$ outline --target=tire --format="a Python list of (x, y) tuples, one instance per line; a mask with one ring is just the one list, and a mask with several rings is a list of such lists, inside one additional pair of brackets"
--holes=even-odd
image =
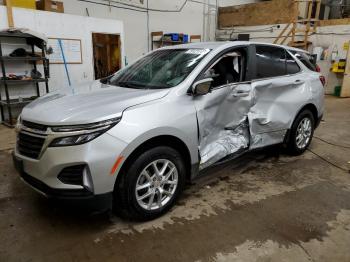
[[(291, 129), (289, 139), (287, 145), (287, 152), (292, 155), (300, 155), (306, 151), (312, 140), (313, 134), (314, 134), (315, 120), (312, 113), (308, 110), (304, 110), (295, 119)], [(309, 128), (306, 128), (307, 123), (309, 123)]]
[[(115, 202), (115, 209), (119, 215), (125, 218), (144, 221), (156, 218), (168, 211), (175, 203), (178, 197), (184, 188), (186, 175), (186, 171), (184, 162), (179, 152), (170, 147), (164, 146), (159, 146), (148, 150), (138, 155), (126, 169), (125, 172), (120, 173), (121, 178), (115, 188), (114, 192)], [(160, 173), (165, 165), (166, 167), (162, 175)], [(155, 175), (157, 171), (153, 167), (156, 166), (159, 173)], [(168, 181), (163, 180), (169, 175)]]

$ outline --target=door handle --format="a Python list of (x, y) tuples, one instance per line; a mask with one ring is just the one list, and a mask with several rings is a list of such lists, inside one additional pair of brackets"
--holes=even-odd
[(250, 92), (248, 91), (249, 92), (241, 90), (235, 90), (237, 91), (233, 92), (233, 96), (236, 97), (244, 97), (249, 96)]
[(292, 83), (295, 85), (303, 84), (305, 81), (299, 79), (297, 80), (296, 80)]

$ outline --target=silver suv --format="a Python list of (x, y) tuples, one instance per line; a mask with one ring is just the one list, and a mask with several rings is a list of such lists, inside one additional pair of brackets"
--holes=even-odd
[(200, 171), (215, 164), (235, 158), (251, 150), (277, 144), (285, 144), (291, 154), (302, 154), (310, 144), (314, 131), (321, 119), (324, 109), (323, 77), (299, 60), (297, 56), (309, 57), (304, 51), (287, 47), (253, 42), (219, 42), (190, 44), (159, 49), (146, 55), (108, 78), (96, 81), (92, 85), (49, 94), (33, 102), (24, 108), (17, 124), (17, 144), (13, 156), (15, 165), (23, 180), (35, 189), (48, 197), (73, 200), (84, 200), (101, 208), (114, 208), (122, 215), (138, 219), (152, 219), (167, 211), (173, 205), (187, 182), (200, 175)]

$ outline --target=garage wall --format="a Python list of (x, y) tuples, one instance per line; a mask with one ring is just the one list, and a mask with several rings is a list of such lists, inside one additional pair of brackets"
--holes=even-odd
[[(129, 63), (133, 61), (148, 51), (151, 44), (148, 40), (149, 37), (147, 25), (147, 12), (140, 12), (128, 9), (137, 9), (135, 7), (118, 4), (117, 2), (122, 2), (131, 5), (135, 5), (143, 8), (147, 8), (147, 0), (115, 0), (115, 2), (105, 0), (88, 0), (84, 1), (74, 0), (59, 0), (64, 2), (65, 13), (83, 16), (88, 16), (98, 18), (118, 20), (124, 22), (125, 36), (125, 55), (123, 60)], [(155, 31), (174, 32), (181, 32), (194, 35), (201, 35), (205, 41), (215, 41), (216, 19), (216, 6), (230, 6), (261, 2), (261, 0), (188, 0), (183, 8), (181, 12), (159, 12), (149, 11), (149, 32)], [(179, 10), (186, 0), (148, 0), (149, 9), (172, 10)], [(111, 6), (109, 6), (109, 2), (111, 2)], [(127, 9), (120, 8), (123, 7)]]
[[(347, 51), (348, 50), (344, 50), (344, 43), (350, 41), (350, 25), (336, 25), (334, 26), (323, 26), (318, 28), (318, 34), (312, 36), (311, 40), (314, 44), (314, 46), (319, 46), (325, 49), (329, 48), (328, 49), (331, 54), (333, 49), (337, 50), (339, 58), (346, 59)], [(319, 64), (321, 68), (323, 74), (326, 78), (327, 82), (326, 89), (326, 94), (333, 94), (334, 88), (335, 86), (342, 85), (343, 79), (343, 75), (330, 72), (331, 65), (331, 56), (329, 55), (327, 60), (320, 61)]]
[[(124, 39), (123, 22), (116, 20), (101, 19), (47, 12), (18, 8), (14, 8), (13, 12), (16, 27), (23, 28), (27, 28), (45, 34), (47, 37), (81, 39), (82, 45), (83, 64), (69, 64), (68, 66), (72, 83), (75, 84), (93, 80), (93, 69), (92, 40), (92, 32), (118, 34), (121, 36), (122, 50), (122, 54), (124, 57)], [(66, 76), (63, 64), (52, 64), (50, 67), (50, 90), (54, 90), (68, 85)], [(6, 8), (0, 5), (0, 30), (7, 28)], [(30, 66), (21, 67), (17, 64), (9, 65), (8, 63), (7, 72), (20, 73), (25, 71)], [(5, 54), (16, 48), (22, 47), (20, 43), (11, 43), (11, 40), (7, 40), (12, 44), (5, 50)], [(26, 96), (25, 90), (21, 95)], [(19, 96), (16, 92), (12, 95)]]
[(297, 6), (295, 5), (293, 0), (273, 0), (267, 1), (238, 6), (219, 7), (219, 18), (218, 20), (219, 28), (222, 28), (234, 26), (241, 26), (264, 25), (282, 23), (288, 23), (293, 21), (297, 15)]
[[(216, 6), (238, 5), (247, 3), (258, 2), (258, 0), (197, 0), (195, 1), (187, 1), (181, 12), (159, 12), (149, 11), (149, 32), (155, 31), (174, 32), (181, 32), (194, 35), (202, 35), (205, 41), (215, 41), (216, 17)], [(126, 55), (125, 60), (129, 63), (148, 51), (149, 44), (148, 40), (147, 13), (124, 9), (121, 9), (122, 5), (115, 3), (111, 1), (114, 6), (108, 7), (108, 1), (102, 0), (90, 0), (86, 1), (70, 0), (63, 0), (66, 13), (87, 16), (87, 9), (90, 16), (102, 18), (117, 19), (124, 22), (125, 36), (125, 45)], [(149, 0), (149, 9), (172, 10), (179, 10), (186, 0)], [(147, 0), (142, 1), (138, 0), (120, 0), (116, 2), (121, 2), (145, 8), (147, 7)], [(134, 8), (130, 6), (123, 6), (130, 9)]]

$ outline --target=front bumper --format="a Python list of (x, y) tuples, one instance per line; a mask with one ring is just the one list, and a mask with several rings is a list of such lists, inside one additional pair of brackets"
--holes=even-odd
[(17, 158), (13, 152), (13, 159), (14, 165), (22, 180), (36, 191), (41, 194), (48, 198), (63, 201), (72, 205), (78, 204), (80, 208), (81, 207), (87, 208), (91, 210), (96, 210), (100, 211), (113, 209), (112, 208), (113, 195), (112, 192), (103, 194), (95, 195), (87, 189), (74, 190), (76, 189), (59, 189), (51, 188), (41, 181), (27, 174), (23, 170), (23, 161)]
[[(106, 133), (87, 143), (82, 145), (63, 147), (50, 147), (44, 148), (39, 158), (34, 159), (21, 155), (17, 147), (15, 149), (13, 155), (13, 160), (16, 168), (24, 181), (37, 191), (48, 197), (58, 199), (84, 200), (103, 199), (108, 202), (111, 202), (113, 189), (116, 178), (116, 174), (110, 174), (111, 169), (125, 147), (126, 143)], [(63, 183), (58, 177), (62, 169), (76, 165), (86, 165), (89, 171), (92, 187), (88, 188), (80, 185), (75, 185)]]

